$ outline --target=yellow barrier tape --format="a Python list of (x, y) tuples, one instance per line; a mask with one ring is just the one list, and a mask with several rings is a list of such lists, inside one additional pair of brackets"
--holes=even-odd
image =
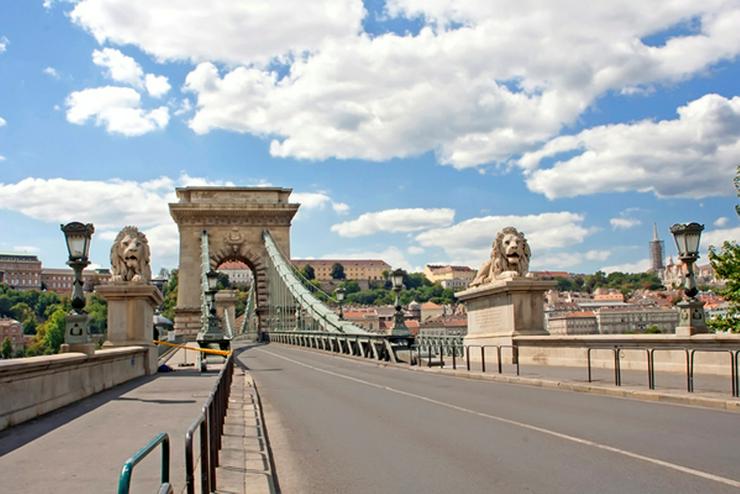
[(195, 347), (184, 345), (174, 344), (169, 342), (158, 340), (153, 340), (155, 344), (162, 344), (167, 346), (189, 350), (198, 351), (203, 353), (214, 354), (224, 356), (228, 356), (233, 352), (229, 351), (220, 350), (205, 348)]

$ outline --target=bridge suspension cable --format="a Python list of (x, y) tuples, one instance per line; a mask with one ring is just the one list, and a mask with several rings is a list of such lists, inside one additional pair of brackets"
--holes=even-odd
[(322, 302), (307, 289), (296, 274), (291, 264), (280, 251), (269, 232), (266, 229), (263, 233), (263, 239), (267, 253), (267, 273), (269, 285), (268, 302), (268, 320), (265, 326), (269, 331), (304, 331), (364, 335), (370, 333), (363, 328), (349, 322), (340, 319), (334, 311)]

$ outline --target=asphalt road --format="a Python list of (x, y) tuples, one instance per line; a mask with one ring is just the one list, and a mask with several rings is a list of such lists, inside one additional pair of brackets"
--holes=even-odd
[(483, 382), (383, 367), (275, 344), (246, 350), (238, 357), (251, 371), (260, 392), (278, 479), (282, 493), (559, 493), (704, 493), (740, 492), (740, 414), (490, 382)]

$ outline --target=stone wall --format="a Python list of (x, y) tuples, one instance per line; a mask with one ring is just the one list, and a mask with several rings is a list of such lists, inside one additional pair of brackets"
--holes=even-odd
[(121, 347), (112, 349), (99, 350), (89, 357), (81, 353), (69, 353), (0, 361), (0, 430), (21, 423), (140, 376), (147, 374), (147, 349), (142, 347)]

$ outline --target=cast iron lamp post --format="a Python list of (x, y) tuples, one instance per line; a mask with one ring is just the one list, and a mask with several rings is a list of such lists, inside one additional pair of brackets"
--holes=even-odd
[(705, 322), (704, 303), (695, 298), (698, 293), (696, 284), (693, 265), (699, 258), (699, 249), (701, 233), (704, 229), (703, 225), (694, 222), (686, 224), (675, 224), (669, 229), (674, 237), (678, 252), (678, 257), (686, 266), (684, 293), (688, 298), (678, 303), (680, 314), (679, 323), (675, 333), (680, 336), (690, 336), (694, 334), (709, 332)]
[(94, 352), (94, 346), (91, 344), (87, 314), (83, 312), (86, 302), (83, 290), (83, 269), (89, 265), (89, 253), (91, 238), (94, 232), (94, 226), (90, 224), (85, 224), (78, 222), (71, 222), (65, 225), (61, 225), (61, 229), (65, 236), (65, 240), (68, 252), (68, 259), (67, 263), (74, 271), (73, 289), (71, 300), (72, 311), (67, 315), (65, 331), (65, 346), (62, 351), (79, 351), (90, 354)]
[(343, 302), (345, 297), (345, 293), (346, 293), (344, 288), (340, 286), (335, 291), (335, 296), (339, 306), (339, 319), (342, 320), (344, 319), (343, 310)]
[(215, 295), (217, 291), (218, 281), (218, 274), (215, 270), (211, 269), (206, 274), (208, 289), (206, 293), (208, 300), (208, 304), (209, 308), (207, 333), (214, 333), (218, 331), (218, 320), (216, 313)]
[(404, 321), (404, 317), (400, 301), (400, 293), (403, 288), (403, 280), (404, 272), (400, 269), (395, 269), (390, 275), (393, 288), (395, 295), (395, 305), (394, 326), (391, 332), (391, 336), (409, 337), (411, 336), (410, 332), (406, 326)]

